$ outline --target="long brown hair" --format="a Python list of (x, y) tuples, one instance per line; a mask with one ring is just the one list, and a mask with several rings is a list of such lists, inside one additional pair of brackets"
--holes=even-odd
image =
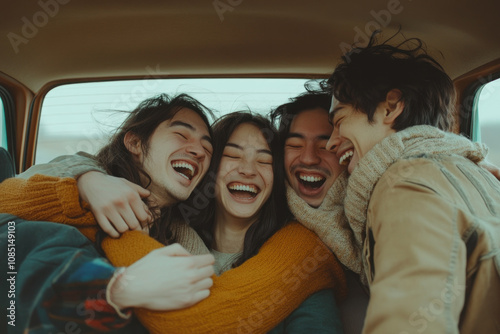
[[(248, 112), (233, 112), (220, 118), (213, 124), (214, 142), (214, 151), (211, 164), (207, 175), (200, 185), (200, 189), (206, 194), (209, 189), (215, 189), (217, 175), (224, 149), (233, 131), (241, 124), (249, 123), (258, 127), (266, 140), (273, 154), (273, 189), (269, 198), (262, 207), (258, 221), (251, 225), (245, 235), (242, 255), (234, 262), (233, 267), (237, 267), (257, 253), (262, 245), (275, 233), (286, 224), (288, 210), (285, 193), (283, 166), (283, 152), (278, 143), (277, 131), (268, 118)], [(208, 195), (204, 204), (200, 207), (199, 203), (187, 201), (181, 204), (184, 213), (189, 212), (195, 212), (192, 218), (184, 214), (184, 220), (196, 230), (208, 248), (212, 248), (215, 242), (214, 230), (216, 213), (215, 192)]]
[[(147, 155), (149, 147), (149, 140), (159, 124), (174, 117), (177, 112), (184, 108), (191, 109), (200, 116), (212, 135), (207, 114), (214, 118), (212, 111), (195, 99), (185, 93), (172, 97), (165, 94), (161, 94), (140, 103), (137, 108), (130, 112), (126, 119), (110, 139), (109, 143), (100, 149), (96, 156), (98, 163), (111, 175), (124, 178), (145, 188), (151, 183), (151, 178), (141, 165), (136, 162), (124, 143), (125, 133), (132, 132), (140, 139), (143, 153)], [(160, 211), (160, 215), (155, 214), (153, 223), (150, 229), (150, 236), (165, 244), (171, 242), (172, 234), (169, 225), (178, 214), (178, 210), (175, 206), (160, 208), (154, 207), (146, 200), (145, 202), (153, 213)]]

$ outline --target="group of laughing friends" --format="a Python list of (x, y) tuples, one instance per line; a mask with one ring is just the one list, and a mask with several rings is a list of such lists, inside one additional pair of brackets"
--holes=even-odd
[(435, 59), (428, 55), (418, 38), (393, 46), (390, 39), (381, 43), (373, 36), (366, 47), (353, 47), (319, 88), (305, 92), (273, 110), (268, 118), (247, 112), (233, 112), (209, 124), (210, 110), (188, 95), (160, 95), (142, 102), (127, 118), (105, 146), (94, 157), (83, 153), (58, 158), (48, 164), (38, 165), (0, 184), (0, 238), (6, 240), (9, 227), (16, 226), (16, 326), (8, 326), (9, 333), (109, 332), (124, 333), (362, 333), (500, 333), (500, 172), (486, 161), (487, 147), (452, 133), (455, 99), (454, 84)]

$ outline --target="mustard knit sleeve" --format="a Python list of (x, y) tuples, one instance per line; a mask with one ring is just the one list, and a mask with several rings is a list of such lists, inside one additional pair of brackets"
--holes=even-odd
[(0, 212), (12, 214), (27, 220), (38, 221), (47, 221), (68, 224), (81, 229), (81, 232), (91, 239), (94, 239), (96, 228), (96, 222), (86, 203), (80, 201), (76, 181), (71, 178), (59, 178), (37, 174), (28, 179), (12, 178), (6, 180), (0, 184)]
[[(346, 283), (343, 269), (335, 257), (314, 233), (297, 223), (292, 223), (279, 231), (262, 246), (258, 254), (240, 266), (214, 278), (214, 284), (208, 298), (189, 308), (175, 311), (159, 312), (136, 308), (135, 313), (146, 328), (152, 333), (180, 332), (185, 333), (267, 332), (273, 328), (295, 309), (312, 293), (327, 288), (334, 288), (339, 299), (346, 295)], [(106, 238), (102, 246), (109, 260), (116, 266), (128, 266), (154, 249), (164, 246), (139, 232), (127, 232), (119, 239)]]

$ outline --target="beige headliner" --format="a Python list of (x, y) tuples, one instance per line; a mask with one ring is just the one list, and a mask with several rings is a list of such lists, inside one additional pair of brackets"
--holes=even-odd
[[(425, 40), (432, 55), (437, 55), (450, 75), (455, 78), (483, 64), (500, 58), (499, 1), (384, 0), (368, 1), (326, 1), (217, 0), (221, 3), (237, 5), (223, 13), (223, 22), (214, 7), (214, 1), (148, 1), (58, 0), (68, 4), (59, 4), (56, 15), (45, 15), (49, 22), (42, 26), (44, 15), (40, 3), (56, 3), (56, 0), (35, 1), (9, 1), (0, 12), (0, 71), (17, 80), (36, 93), (48, 81), (97, 77), (150, 76), (148, 68), (159, 69), (154, 75), (189, 75), (294, 74), (330, 74), (341, 54), (340, 43), (353, 44), (357, 28), (363, 30), (369, 25), (377, 22), (371, 12), (378, 12), (394, 5), (401, 13), (393, 14), (383, 36), (388, 36), (401, 24), (406, 37), (419, 37)], [(8, 39), (13, 33), (22, 37), (23, 19), (42, 25), (25, 44), (19, 44), (17, 54)]]

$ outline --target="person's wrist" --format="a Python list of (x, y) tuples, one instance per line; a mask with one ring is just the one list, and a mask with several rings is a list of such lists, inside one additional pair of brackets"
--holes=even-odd
[(94, 178), (104, 174), (98, 171), (89, 171), (77, 177), (77, 185), (80, 196), (81, 199), (88, 203), (87, 191), (86, 186), (89, 185), (89, 181)]
[(131, 300), (127, 296), (127, 292), (126, 285), (123, 280), (126, 273), (126, 267), (121, 267), (116, 269), (114, 273), (107, 286), (106, 293), (106, 299), (109, 305), (112, 306), (119, 315), (124, 318), (128, 316), (123, 312), (123, 310), (132, 306)]

